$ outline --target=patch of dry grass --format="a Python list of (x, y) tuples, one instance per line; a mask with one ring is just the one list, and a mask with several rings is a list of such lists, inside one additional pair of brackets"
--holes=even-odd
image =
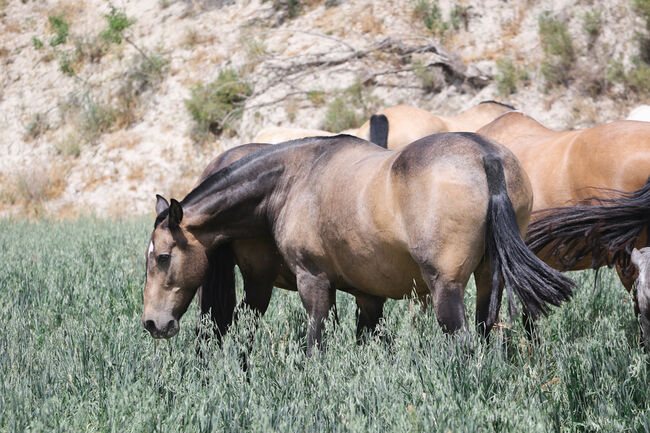
[(64, 191), (67, 185), (66, 178), (69, 168), (66, 164), (56, 162), (52, 163), (43, 163), (33, 164), (29, 167), (17, 170), (9, 174), (0, 192), (0, 198), (3, 203), (10, 205), (17, 205), (23, 208), (25, 214), (29, 216), (38, 216), (43, 213), (44, 203), (60, 196)]

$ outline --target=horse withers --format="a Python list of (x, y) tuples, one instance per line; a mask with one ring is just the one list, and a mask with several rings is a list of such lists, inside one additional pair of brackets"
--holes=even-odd
[(260, 238), (270, 239), (292, 275), (303, 304), (309, 315), (308, 354), (321, 339), (325, 318), (335, 301), (335, 290), (344, 290), (361, 297), (387, 297), (399, 299), (412, 294), (431, 294), (436, 318), (446, 333), (467, 329), (463, 299), (464, 288), (473, 272), (477, 285), (477, 324), (486, 337), (498, 316), (504, 282), (512, 305), (516, 293), (526, 313), (535, 318), (571, 296), (572, 281), (541, 263), (525, 246), (520, 236), (525, 232), (530, 215), (532, 196), (529, 180), (513, 154), (495, 142), (475, 134), (434, 134), (392, 153), (366, 141), (347, 136), (304, 139), (263, 148), (210, 175), (179, 202), (172, 199), (168, 206), (159, 201), (158, 214), (147, 250), (147, 275), (144, 293), (143, 323), (153, 337), (172, 337), (178, 330), (180, 319), (208, 271), (210, 254), (226, 242)]

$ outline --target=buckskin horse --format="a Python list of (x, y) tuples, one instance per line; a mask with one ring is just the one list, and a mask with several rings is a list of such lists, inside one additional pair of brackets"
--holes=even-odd
[(434, 134), (393, 153), (353, 136), (307, 138), (261, 149), (208, 176), (180, 202), (158, 198), (156, 219), (146, 253), (146, 276), (142, 322), (154, 338), (170, 338), (178, 332), (180, 319), (209, 271), (211, 252), (226, 242), (264, 237), (271, 239), (295, 281), (295, 287), (310, 318), (306, 353), (322, 340), (323, 322), (335, 301), (335, 289), (346, 291), (358, 297), (388, 297), (398, 299), (413, 294), (431, 293), (436, 319), (447, 334), (467, 329), (463, 299), (464, 288), (473, 272), (477, 285), (477, 326), (486, 338), (498, 315), (504, 282), (512, 307), (516, 293), (526, 313), (535, 318), (572, 296), (572, 281), (541, 262), (525, 246), (521, 238), (529, 220), (532, 198), (529, 179), (512, 153), (495, 142), (475, 134)]
[[(552, 131), (521, 112), (508, 112), (479, 130), (510, 149), (518, 157), (531, 180), (534, 198), (532, 221), (527, 236), (527, 243), (544, 261), (559, 270), (597, 269), (606, 265), (615, 266), (623, 285), (630, 291), (635, 281), (635, 271), (630, 262), (630, 255), (634, 247), (640, 248), (649, 245), (648, 232), (650, 219), (650, 124), (636, 121), (618, 121), (582, 130)], [(650, 319), (650, 305), (640, 305), (635, 295), (635, 314), (644, 316), (646, 324)], [(650, 327), (642, 332), (650, 343)]]
[[(450, 132), (474, 132), (504, 113), (516, 109), (512, 106), (491, 100), (483, 101), (455, 116), (450, 117), (440, 116), (410, 105), (402, 104), (385, 108), (376, 113), (385, 116), (390, 127), (385, 136), (388, 148), (396, 149), (421, 138), (435, 133)], [(375, 142), (379, 142), (380, 138), (370, 139), (377, 126), (371, 124), (371, 119), (363, 124), (358, 130), (347, 131), (352, 135)]]

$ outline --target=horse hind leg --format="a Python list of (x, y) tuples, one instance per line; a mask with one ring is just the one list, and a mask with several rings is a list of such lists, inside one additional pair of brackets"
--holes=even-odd
[(446, 277), (442, 274), (436, 271), (434, 267), (430, 265), (420, 265), (422, 276), (430, 290), (432, 297), (435, 315), (439, 324), (445, 333), (452, 334), (462, 330), (467, 336), (469, 333), (463, 299), (466, 282), (459, 282), (453, 279)]
[(364, 294), (356, 294), (357, 312), (357, 330), (356, 332), (357, 344), (360, 344), (363, 340), (364, 335), (376, 335), (376, 327), (383, 315), (383, 306), (387, 298)]

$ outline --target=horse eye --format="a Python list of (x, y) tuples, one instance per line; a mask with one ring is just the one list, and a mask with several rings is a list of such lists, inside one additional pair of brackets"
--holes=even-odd
[(170, 259), (170, 255), (168, 254), (159, 254), (156, 259), (158, 263), (159, 264), (163, 264), (167, 263)]

